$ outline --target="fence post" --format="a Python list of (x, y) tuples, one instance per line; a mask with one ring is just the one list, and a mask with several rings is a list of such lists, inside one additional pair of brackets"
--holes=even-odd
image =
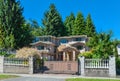
[(79, 72), (81, 75), (82, 76), (86, 75), (85, 74), (84, 72), (85, 68), (84, 66), (85, 62), (85, 58), (86, 57), (82, 56), (80, 57), (79, 58), (80, 61), (79, 64), (80, 62), (79, 67)]
[(33, 70), (34, 70), (33, 63), (34, 59), (33, 61), (33, 57), (29, 57), (29, 74), (33, 74), (34, 73)]
[(109, 56), (109, 76), (112, 77), (116, 77), (116, 66), (115, 57), (113, 56)]
[(0, 56), (0, 73), (3, 73), (4, 71), (4, 56)]

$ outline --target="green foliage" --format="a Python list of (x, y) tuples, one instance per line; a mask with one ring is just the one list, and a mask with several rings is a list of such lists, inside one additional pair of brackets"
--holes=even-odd
[(91, 51), (86, 51), (88, 52), (84, 52), (80, 54), (78, 55), (80, 56), (84, 56), (86, 58), (92, 58), (93, 54)]
[(72, 34), (75, 35), (84, 35), (85, 33), (85, 21), (83, 16), (82, 13), (78, 12), (77, 16), (75, 20)]
[(31, 32), (34, 37), (39, 36), (45, 35), (44, 34), (44, 28), (40, 27), (37, 21), (33, 20), (32, 20), (30, 24), (29, 22), (29, 24), (31, 28)]
[(92, 58), (108, 58), (109, 55), (113, 55), (114, 53), (113, 48), (114, 48), (112, 43), (111, 40), (111, 34), (110, 31), (107, 35), (107, 33), (100, 33), (96, 35), (91, 38), (90, 39), (87, 43), (87, 46), (91, 48), (93, 54)]
[(118, 68), (119, 70), (120, 66), (120, 58), (116, 58), (116, 68)]
[(10, 49), (22, 47), (25, 45), (28, 45), (31, 41), (31, 36), (29, 32), (29, 26), (28, 28), (25, 24), (25, 21), (23, 15), (22, 16), (23, 11), (23, 7), (21, 7), (20, 2), (21, 1), (16, 0), (18, 1), (14, 0), (0, 0), (0, 47), (3, 48)]
[(59, 13), (56, 9), (54, 4), (51, 4), (49, 10), (45, 12), (44, 17), (42, 20), (42, 22), (45, 28), (45, 35), (50, 35), (58, 37), (58, 36), (62, 36), (66, 35), (65, 32), (66, 34), (66, 30), (63, 24), (62, 19)]
[(72, 35), (73, 27), (75, 19), (75, 17), (73, 13), (71, 13), (70, 16), (67, 16), (64, 22), (64, 24), (66, 28), (66, 32), (68, 36)]
[(89, 37), (93, 37), (96, 33), (94, 25), (91, 18), (90, 14), (89, 13), (86, 20), (85, 31), (86, 32), (85, 35), (87, 35)]
[(88, 78), (73, 78), (65, 80), (68, 81), (118, 81), (120, 80), (108, 79), (97, 79), (93, 78), (95, 79), (90, 78), (92, 79)]
[(0, 54), (0, 56), (7, 56), (7, 52), (3, 51), (1, 51)]

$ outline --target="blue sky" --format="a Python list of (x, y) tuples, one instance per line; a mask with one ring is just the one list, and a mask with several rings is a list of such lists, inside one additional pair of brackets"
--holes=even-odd
[(44, 14), (45, 11), (48, 10), (50, 4), (53, 3), (54, 3), (57, 9), (61, 15), (63, 20), (65, 20), (65, 17), (69, 15), (70, 15), (71, 11), (72, 12), (76, 15), (79, 11), (83, 13), (84, 17), (85, 17), (85, 19), (89, 12), (90, 13), (95, 26), (96, 26), (96, 30), (99, 32), (103, 31), (108, 32), (106, 31), (112, 30), (113, 32), (113, 38), (115, 38), (120, 39), (120, 0), (19, 0), (21, 1), (21, 5), (24, 7), (24, 11), (23, 15), (25, 16), (25, 19), (30, 20), (28, 19), (33, 19), (37, 20), (40, 25), (42, 24), (41, 19), (43, 18)]

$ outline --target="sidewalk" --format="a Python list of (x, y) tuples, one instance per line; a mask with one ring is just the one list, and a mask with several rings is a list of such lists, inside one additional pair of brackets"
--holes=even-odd
[(62, 74), (16, 74), (6, 73), (2, 73), (0, 74), (9, 75), (15, 75), (23, 77), (33, 77), (46, 78), (50, 78), (61, 79), (74, 78), (86, 78), (99, 79), (116, 79), (120, 80), (120, 76), (114, 77), (116, 78), (108, 77), (94, 77), (80, 76), (76, 75)]

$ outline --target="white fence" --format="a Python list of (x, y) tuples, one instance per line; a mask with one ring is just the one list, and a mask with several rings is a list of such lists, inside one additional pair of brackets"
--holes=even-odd
[(79, 73), (83, 76), (102, 76), (102, 77), (106, 76), (115, 77), (116, 75), (116, 66), (115, 57), (114, 56), (110, 56), (109, 59), (104, 60), (102, 59), (86, 59), (84, 58), (86, 57), (82, 56), (80, 57), (79, 58), (80, 64), (79, 65), (79, 69), (80, 69)]
[(28, 58), (26, 59), (16, 58), (12, 58), (4, 57), (4, 65), (9, 65), (13, 66), (11, 65), (20, 66), (24, 66), (22, 67), (26, 66), (29, 66), (29, 59)]
[(106, 60), (100, 59), (85, 59), (85, 68), (109, 68), (109, 60), (107, 58)]
[(5, 56), (0, 56), (0, 73), (28, 73), (33, 74), (33, 57), (27, 58), (27, 59), (13, 58), (3, 57)]

